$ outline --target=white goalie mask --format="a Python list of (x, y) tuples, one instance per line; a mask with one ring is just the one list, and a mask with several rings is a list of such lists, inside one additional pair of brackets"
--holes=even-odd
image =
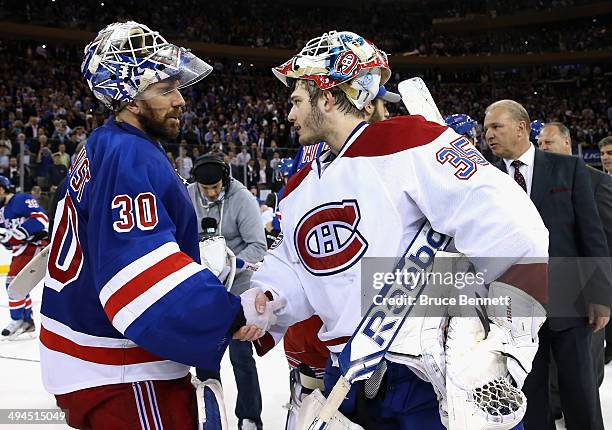
[[(186, 49), (170, 43), (157, 32), (144, 25), (132, 21), (110, 24), (100, 31), (94, 40), (85, 49), (81, 71), (96, 98), (110, 108), (116, 108), (123, 102), (129, 102), (139, 99), (146, 99), (197, 83), (212, 71), (212, 67)], [(167, 79), (177, 80), (178, 85), (156, 91), (151, 85)]]
[(370, 41), (354, 33), (346, 31), (331, 31), (309, 41), (299, 53), (281, 65), (272, 69), (274, 75), (287, 86), (289, 78), (311, 80), (323, 91), (338, 86), (346, 93), (350, 101), (360, 110), (369, 102), (377, 96), (380, 87), (386, 83), (391, 75), (386, 54), (380, 50)]

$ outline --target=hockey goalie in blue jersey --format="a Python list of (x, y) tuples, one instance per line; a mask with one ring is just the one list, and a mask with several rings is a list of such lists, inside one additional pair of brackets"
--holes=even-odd
[[(160, 34), (137, 22), (114, 23), (103, 29), (85, 50), (82, 72), (97, 99), (113, 111), (114, 117), (93, 132), (68, 172), (67, 189), (57, 208), (42, 305), (40, 347), (42, 374), (45, 388), (55, 395), (59, 406), (68, 411), (69, 425), (78, 428), (196, 428), (198, 406), (205, 395), (218, 392), (219, 384), (214, 382), (202, 388), (202, 398), (198, 399), (189, 374), (189, 365), (216, 371), (232, 335), (247, 341), (261, 334), (258, 328), (244, 326), (245, 317), (239, 299), (231, 295), (207, 267), (201, 264), (196, 216), (184, 183), (168, 160), (160, 140), (176, 138), (180, 129), (179, 119), (185, 102), (178, 90), (201, 80), (211, 72), (211, 67), (185, 49), (168, 43)], [(223, 404), (209, 404), (208, 399), (205, 407), (223, 411)]]
[[(0, 232), (0, 243), (11, 252), (12, 258), (6, 281), (6, 287), (24, 267), (47, 243), (48, 231), (48, 218), (43, 209), (32, 195), (25, 193), (14, 193), (14, 187), (8, 178), (0, 176)], [(3, 339), (12, 339), (25, 334), (33, 334), (35, 330), (34, 321), (32, 315), (32, 301), (29, 295), (25, 297), (17, 299), (9, 297), (9, 305), (11, 321), (2, 331), (1, 335)]]

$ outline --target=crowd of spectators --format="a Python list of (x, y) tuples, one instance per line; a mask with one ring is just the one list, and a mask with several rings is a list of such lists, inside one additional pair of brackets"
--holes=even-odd
[(548, 24), (544, 26), (532, 27), (520, 27), (498, 31), (480, 32), (465, 34), (447, 34), (432, 32), (422, 33), (418, 46), (408, 53), (416, 55), (458, 56), (463, 55), (512, 54), (535, 54), (549, 52), (591, 51), (604, 49), (612, 50), (612, 32), (609, 31), (611, 22), (609, 17), (578, 20), (568, 23)]
[[(14, 42), (0, 48), (0, 172), (19, 185), (20, 148), (24, 148), (25, 190), (37, 185), (45, 192), (53, 192), (64, 176), (78, 145), (86, 141), (88, 135), (110, 115), (92, 96), (79, 72), (80, 65), (78, 48), (49, 47), (43, 52), (26, 43)], [(249, 186), (261, 188), (274, 185), (273, 170), (280, 158), (293, 156), (299, 146), (297, 134), (286, 118), (290, 108), (287, 89), (271, 76), (269, 68), (247, 67), (246, 72), (236, 74), (236, 65), (216, 63), (215, 72), (199, 84), (186, 90), (181, 133), (175, 142), (166, 142), (168, 157), (182, 175), (188, 177), (193, 162), (199, 155), (212, 151), (222, 152), (232, 167), (233, 174)], [(544, 66), (521, 69), (486, 70), (482, 68), (448, 71), (429, 70), (423, 74), (443, 114), (467, 113), (482, 123), (483, 109), (492, 101), (502, 98), (513, 98), (525, 105), (532, 117), (546, 121), (561, 121), (570, 127), (574, 140), (585, 147), (593, 146), (602, 138), (611, 134), (612, 114), (612, 93), (607, 66), (583, 66)], [(392, 89), (401, 80), (419, 73), (396, 72), (388, 86)], [(392, 114), (405, 114), (404, 106), (392, 105)]]
[(436, 8), (435, 18), (452, 17), (456, 18), (474, 16), (487, 16), (494, 17), (504, 15), (511, 15), (518, 14), (530, 11), (543, 11), (595, 3), (595, 0), (450, 0), (452, 1), (444, 0), (444, 7)]
[[(114, 4), (91, 0), (76, 2), (41, 0), (26, 0), (22, 2), (5, 2), (2, 19), (58, 27), (68, 27), (95, 32), (110, 22), (131, 19), (144, 23), (172, 37), (207, 42), (245, 46), (299, 49), (313, 36), (332, 29), (341, 30), (349, 29), (372, 39), (388, 53), (409, 53), (415, 55), (451, 55), (554, 52), (591, 49), (611, 49), (612, 43), (609, 29), (610, 17), (595, 17), (576, 21), (523, 28), (492, 30), (484, 28), (480, 31), (462, 35), (438, 33), (432, 27), (433, 19), (437, 16), (474, 13), (505, 14), (524, 9), (546, 9), (570, 6), (588, 0), (541, 0), (534, 2), (528, 0), (476, 1), (426, 2), (388, 3), (366, 2), (357, 3), (348, 8), (335, 5), (319, 6), (263, 0), (224, 0), (222, 7), (215, 1), (182, 0), (170, 3), (159, 0), (135, 0)], [(198, 12), (187, 14), (186, 10)]]

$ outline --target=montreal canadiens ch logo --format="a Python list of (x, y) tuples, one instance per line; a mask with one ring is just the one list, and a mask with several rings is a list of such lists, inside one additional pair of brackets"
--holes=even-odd
[(335, 72), (340, 74), (344, 76), (350, 76), (358, 64), (358, 58), (352, 51), (346, 51), (341, 54), (337, 57), (335, 64)]
[(362, 257), (368, 248), (368, 243), (357, 229), (361, 217), (357, 200), (344, 200), (340, 202), (334, 202), (325, 204), (311, 210), (301, 219), (296, 228), (294, 237), (297, 253), (306, 270), (316, 276), (326, 276), (341, 272), (348, 269)]

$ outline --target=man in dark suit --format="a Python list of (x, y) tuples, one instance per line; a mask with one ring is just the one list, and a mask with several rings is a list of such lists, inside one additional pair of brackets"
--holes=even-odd
[[(604, 138), (598, 143), (601, 159), (603, 171), (608, 177), (612, 177), (612, 135)], [(605, 354), (605, 365), (612, 361), (612, 325), (606, 329), (605, 336), (606, 341)], [(612, 246), (612, 241), (608, 235), (608, 242), (609, 246)]]
[[(612, 255), (612, 176), (607, 175), (603, 172), (588, 166), (593, 192), (597, 207), (607, 240), (609, 253)], [(539, 146), (542, 151), (567, 155), (572, 156), (572, 145), (570, 131), (564, 124), (557, 122), (552, 122), (545, 125), (538, 140)], [(597, 387), (601, 386), (604, 376), (604, 342), (606, 329), (595, 331), (592, 338), (592, 351)]]
[[(512, 176), (531, 198), (549, 231), (549, 276), (548, 319), (539, 332), (540, 345), (523, 389), (527, 396), (528, 406), (524, 421), (526, 430), (554, 430), (555, 426), (549, 403), (549, 364), (551, 351), (557, 363), (561, 399), (567, 429), (602, 429), (597, 415), (598, 401), (595, 395), (595, 382), (591, 353), (591, 330), (603, 328), (608, 320), (612, 297), (609, 286), (599, 282), (588, 282), (588, 288), (581, 289), (585, 283), (578, 266), (578, 257), (596, 257), (607, 258), (600, 268), (608, 276), (610, 271), (607, 245), (593, 196), (588, 172), (581, 159), (539, 151), (529, 142), (530, 122), (528, 114), (522, 105), (512, 100), (501, 100), (490, 105), (485, 112), (484, 126), (487, 143), (495, 155), (501, 158), (498, 167)], [(591, 275), (585, 272), (584, 276), (590, 279)]]

